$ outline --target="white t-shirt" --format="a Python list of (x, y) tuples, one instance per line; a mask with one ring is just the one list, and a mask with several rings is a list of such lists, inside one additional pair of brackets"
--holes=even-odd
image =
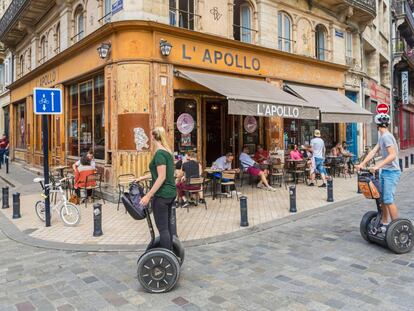
[(313, 156), (316, 158), (320, 158), (324, 159), (325, 147), (324, 142), (321, 138), (317, 137), (316, 137), (311, 140), (311, 145), (313, 153)]
[(226, 156), (222, 156), (215, 161), (213, 166), (218, 169), (223, 170), (230, 170), (231, 168), (231, 162), (227, 162), (227, 160)]

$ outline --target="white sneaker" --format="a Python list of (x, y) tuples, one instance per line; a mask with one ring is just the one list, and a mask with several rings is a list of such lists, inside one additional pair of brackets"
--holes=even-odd
[(268, 189), (266, 190), (272, 191), (276, 191), (276, 188), (274, 188), (270, 186), (266, 188)]
[(257, 188), (262, 189), (266, 186), (263, 185), (263, 183), (258, 183), (257, 186)]

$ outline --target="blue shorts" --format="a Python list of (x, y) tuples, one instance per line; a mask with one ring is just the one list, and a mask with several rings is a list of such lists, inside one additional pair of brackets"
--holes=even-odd
[(319, 158), (315, 157), (315, 169), (321, 174), (327, 175), (326, 169), (325, 168), (323, 164), (324, 164), (324, 160), (323, 158)]
[(382, 202), (385, 204), (390, 204), (394, 203), (394, 197), (396, 189), (396, 187), (399, 181), (401, 173), (400, 170), (391, 170), (383, 169), (380, 174), (380, 180), (381, 190)]

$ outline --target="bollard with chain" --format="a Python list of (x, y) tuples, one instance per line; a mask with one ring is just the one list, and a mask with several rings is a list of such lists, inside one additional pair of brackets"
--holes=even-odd
[(405, 168), (409, 168), (409, 157), (407, 156), (405, 156)]
[(21, 218), (20, 209), (20, 193), (17, 192), (13, 194), (13, 214), (12, 218), (15, 219)]
[(173, 236), (174, 236), (178, 237), (177, 232), (177, 225), (176, 210), (176, 206), (174, 203), (171, 210), (171, 220), (170, 218), (171, 229)]
[(4, 209), (9, 208), (9, 188), (7, 186), (2, 188), (2, 209)]
[(294, 185), (290, 186), (289, 186), (290, 204), (290, 208), (289, 212), (291, 213), (295, 213), (297, 212), (296, 203), (296, 186)]
[(399, 162), (399, 164), (401, 172), (403, 172), (403, 161), (400, 157)]
[(241, 219), (240, 224), (241, 227), (245, 227), (249, 226), (248, 219), (247, 199), (247, 197), (245, 196), (241, 196), (240, 199), (240, 215)]
[(93, 210), (94, 228), (93, 235), (94, 237), (98, 237), (103, 235), (102, 228), (102, 204), (98, 203), (95, 203), (93, 206)]
[(334, 202), (333, 193), (333, 178), (331, 177), (329, 177), (327, 181), (327, 202)]

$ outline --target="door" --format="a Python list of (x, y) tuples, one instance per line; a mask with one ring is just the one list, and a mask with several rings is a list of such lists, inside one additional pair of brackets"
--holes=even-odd
[(206, 155), (206, 166), (211, 166), (214, 161), (218, 158), (223, 155), (223, 139), (224, 129), (222, 126), (222, 120), (224, 116), (224, 106), (221, 102), (213, 101), (207, 101), (205, 109), (205, 119)]
[[(346, 143), (348, 147), (348, 150), (352, 153), (357, 157), (358, 155), (358, 150), (357, 129), (357, 123), (347, 123), (346, 126)], [(355, 92), (349, 92), (347, 91), (345, 95), (355, 103), (357, 102), (357, 93)]]

